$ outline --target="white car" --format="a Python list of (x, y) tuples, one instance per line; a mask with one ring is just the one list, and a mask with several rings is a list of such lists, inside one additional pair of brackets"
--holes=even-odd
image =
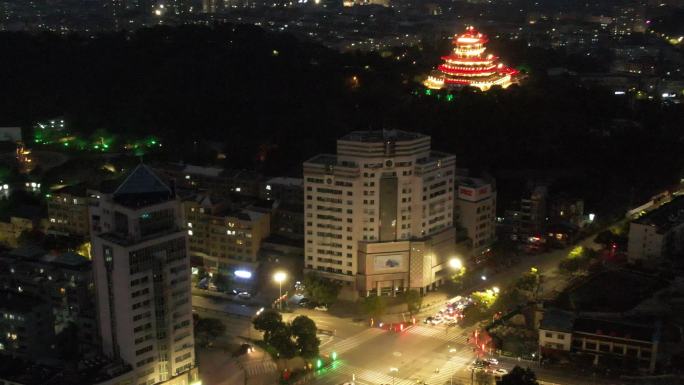
[(496, 359), (494, 358), (486, 358), (488, 359), (483, 360), (491, 365), (498, 365), (499, 363), (500, 362)]
[(241, 292), (237, 294), (238, 297), (242, 299), (249, 299), (251, 298), (251, 294), (247, 292)]
[(443, 319), (435, 317), (436, 318), (433, 318), (431, 322), (433, 325), (437, 325), (443, 323)]
[(323, 305), (319, 306), (317, 306), (313, 309), (320, 311), (328, 311), (328, 310), (327, 306)]

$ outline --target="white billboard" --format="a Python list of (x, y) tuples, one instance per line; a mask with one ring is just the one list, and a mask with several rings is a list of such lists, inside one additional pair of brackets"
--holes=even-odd
[(405, 267), (404, 255), (383, 255), (381, 256), (374, 256), (373, 265), (374, 271), (389, 270), (403, 270)]

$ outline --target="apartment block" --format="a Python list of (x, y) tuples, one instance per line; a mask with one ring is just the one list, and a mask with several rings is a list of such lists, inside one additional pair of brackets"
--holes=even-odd
[(679, 196), (638, 218), (630, 223), (628, 246), (628, 258), (630, 262), (640, 261), (649, 264), (655, 263), (665, 257), (677, 254), (684, 251), (684, 196)]
[(47, 199), (48, 220), (49, 220), (48, 228), (51, 233), (63, 235), (77, 236), (85, 238), (89, 237), (90, 230), (88, 209), (89, 205), (85, 185), (75, 185), (64, 187), (50, 194)]
[(210, 271), (229, 271), (242, 270), (254, 273), (258, 266), (258, 254), (263, 240), (270, 235), (270, 214), (246, 208), (236, 208), (223, 198), (205, 194), (196, 194), (182, 202), (189, 243), (189, 250), (192, 256), (202, 258), (203, 266)]
[(55, 339), (54, 326), (52, 309), (49, 303), (44, 302), (30, 294), (11, 291), (0, 291), (0, 354), (26, 358), (31, 357), (39, 357), (44, 358), (52, 356), (54, 352), (53, 346)]
[(464, 176), (457, 176), (455, 183), (457, 192), (454, 208), (454, 222), (456, 226), (464, 230), (471, 243), (471, 254), (476, 255), (486, 250), (496, 240), (496, 193), (494, 184), (483, 179)]
[(99, 352), (99, 339), (93, 290), (94, 292), (91, 262), (85, 257), (72, 252), (53, 253), (34, 246), (26, 246), (0, 254), (0, 287), (7, 291), (30, 296), (42, 306), (47, 305), (51, 310), (51, 316), (44, 321), (50, 320), (54, 333), (59, 333), (72, 324), (76, 326), (78, 349), (79, 354), (94, 353)]

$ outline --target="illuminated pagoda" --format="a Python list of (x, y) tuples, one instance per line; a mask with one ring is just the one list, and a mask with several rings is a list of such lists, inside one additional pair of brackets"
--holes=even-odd
[(477, 31), (474, 27), (469, 26), (463, 34), (455, 35), (452, 43), (454, 47), (450, 55), (441, 57), (444, 61), (423, 83), (427, 88), (432, 89), (454, 88), (466, 86), (477, 87), (484, 91), (495, 85), (499, 85), (505, 88), (512, 84), (513, 78), (517, 73), (517, 71), (498, 62), (498, 58), (490, 54), (485, 56), (486, 44), (488, 40), (487, 36)]

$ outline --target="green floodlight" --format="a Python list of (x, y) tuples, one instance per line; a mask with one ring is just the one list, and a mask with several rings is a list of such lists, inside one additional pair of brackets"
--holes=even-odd
[(336, 360), (337, 358), (337, 354), (336, 352), (332, 352), (331, 355), (332, 360)]
[(319, 369), (322, 367), (323, 363), (321, 359), (317, 359), (316, 364), (316, 368)]

